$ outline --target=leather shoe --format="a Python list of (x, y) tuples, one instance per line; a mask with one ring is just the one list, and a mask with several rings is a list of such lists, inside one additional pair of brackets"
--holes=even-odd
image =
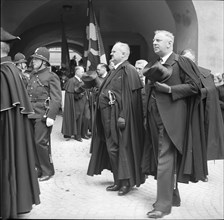
[(204, 182), (208, 182), (208, 178), (207, 177), (202, 180)]
[(39, 180), (40, 181), (45, 181), (49, 180), (52, 176), (42, 176), (44, 177), (40, 177)]
[(130, 186), (122, 186), (119, 191), (118, 194), (120, 196), (122, 196), (126, 194), (130, 191)]
[(120, 186), (115, 184), (114, 185), (108, 186), (106, 189), (106, 191), (118, 191), (120, 188)]
[(147, 216), (150, 218), (162, 218), (165, 214), (163, 212), (155, 210), (153, 210), (149, 212), (148, 211)]
[(84, 141), (83, 140), (82, 138), (76, 138), (74, 139), (80, 142)]
[(83, 139), (87, 139), (88, 141), (89, 137), (86, 135), (82, 136)]

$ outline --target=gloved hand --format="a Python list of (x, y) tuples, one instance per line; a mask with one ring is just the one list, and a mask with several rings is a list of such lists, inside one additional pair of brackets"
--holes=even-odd
[(125, 127), (125, 119), (121, 117), (119, 117), (117, 123), (119, 129), (123, 130)]
[(53, 126), (54, 122), (54, 120), (50, 118), (47, 118), (46, 121), (46, 126), (48, 127)]
[(171, 87), (164, 83), (155, 82), (154, 84), (156, 91), (162, 92), (165, 93), (171, 93)]

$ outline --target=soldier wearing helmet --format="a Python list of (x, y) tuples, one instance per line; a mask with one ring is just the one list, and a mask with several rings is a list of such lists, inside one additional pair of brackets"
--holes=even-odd
[(30, 74), (26, 73), (27, 67), (27, 61), (25, 55), (19, 52), (14, 56), (14, 63), (19, 70), (20, 70), (20, 74), (19, 75), (23, 81), (23, 82), (25, 86), (26, 87), (27, 87), (29, 79), (29, 75)]
[(33, 122), (34, 126), (35, 139), (36, 145), (36, 164), (38, 172), (39, 181), (44, 181), (50, 179), (55, 173), (52, 159), (51, 154), (51, 147), (50, 136), (55, 119), (61, 105), (61, 91), (60, 80), (58, 76), (53, 72), (51, 72), (49, 60), (50, 56), (49, 50), (45, 47), (38, 47), (32, 56), (32, 61), (33, 70), (31, 74), (27, 89), (35, 114), (29, 116)]

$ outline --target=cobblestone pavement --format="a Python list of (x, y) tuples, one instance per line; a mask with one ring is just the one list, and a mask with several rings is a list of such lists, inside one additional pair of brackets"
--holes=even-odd
[[(58, 116), (55, 123), (52, 133), (52, 151), (54, 164), (56, 172), (55, 176), (51, 179), (40, 183), (41, 196), (40, 194), (41, 204), (33, 207), (33, 209), (30, 213), (18, 216), (21, 219), (111, 219), (147, 219), (146, 213), (152, 209), (152, 205), (155, 201), (156, 193), (156, 182), (150, 175), (143, 185), (138, 188), (133, 188), (126, 196), (118, 196), (116, 192), (108, 192), (104, 189), (112, 183), (112, 172), (105, 170), (99, 175), (92, 177), (87, 175), (87, 169), (90, 157), (89, 150), (90, 144), (90, 140), (85, 140), (81, 143), (74, 140), (65, 141), (61, 132), (62, 116)], [(182, 201), (180, 207), (174, 207), (171, 214), (163, 217), (166, 219), (224, 219), (223, 202), (223, 160), (208, 161), (209, 174), (208, 182), (204, 182), (185, 184), (179, 184), (179, 188)]]

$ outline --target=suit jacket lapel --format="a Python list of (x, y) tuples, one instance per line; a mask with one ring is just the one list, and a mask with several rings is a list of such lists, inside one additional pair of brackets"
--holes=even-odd
[(174, 53), (172, 53), (166, 61), (165, 64), (167, 64), (171, 66), (175, 64), (178, 59), (178, 56)]

